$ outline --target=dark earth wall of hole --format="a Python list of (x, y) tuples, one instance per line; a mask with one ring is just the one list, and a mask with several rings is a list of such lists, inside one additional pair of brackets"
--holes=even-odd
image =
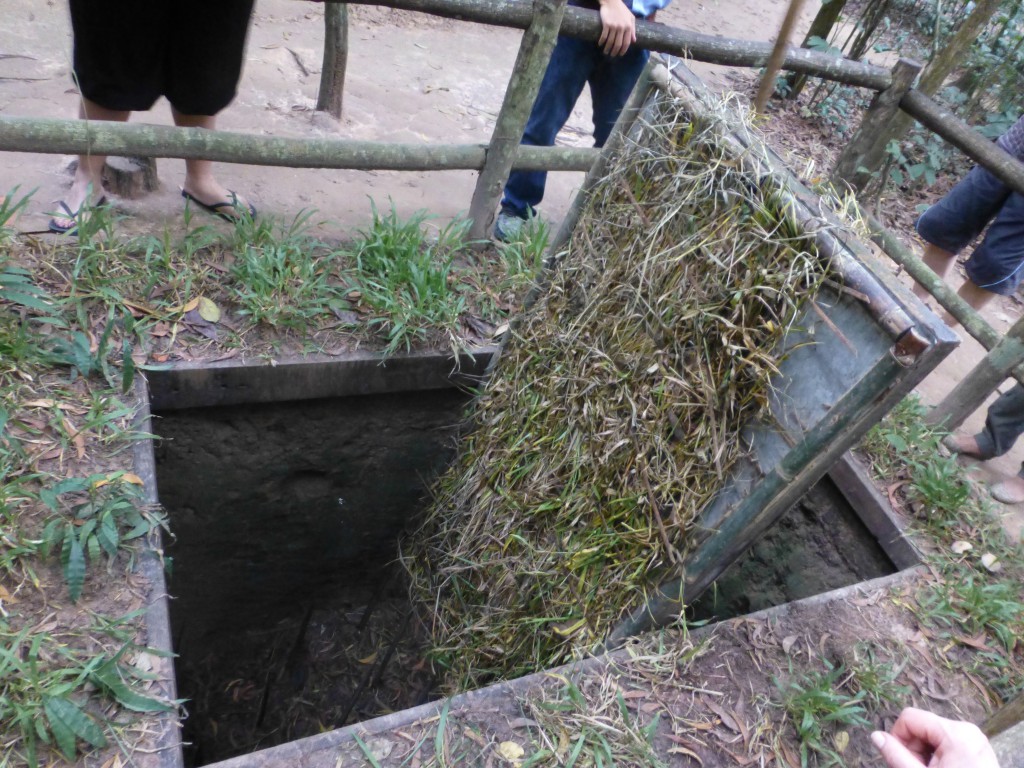
[[(170, 513), (172, 532), (171, 612), (181, 695), (190, 699), (184, 737), (194, 745), (185, 753), (190, 765), (202, 765), (421, 703), (430, 697), (432, 683), (399, 570), (394, 564), (398, 535), (422, 508), (428, 482), (452, 459), (455, 433), (469, 396), (451, 390), (168, 412), (156, 419), (158, 494)], [(826, 479), (817, 485), (743, 556), (692, 609), (696, 619), (725, 619), (893, 572), (894, 568), (834, 485)]]
[(169, 512), (173, 541), (169, 544), (171, 617), (181, 695), (190, 699), (185, 729), (187, 762), (194, 765), (211, 762), (419, 703), (431, 687), (396, 561), (398, 535), (422, 507), (428, 483), (452, 460), (456, 432), (469, 396), (454, 389), (412, 393), (166, 412), (155, 419), (158, 496)]
[(725, 571), (708, 591), (691, 608), (695, 620), (720, 620), (742, 615), (893, 573), (896, 568), (834, 483), (827, 475), (820, 481), (745, 553)]

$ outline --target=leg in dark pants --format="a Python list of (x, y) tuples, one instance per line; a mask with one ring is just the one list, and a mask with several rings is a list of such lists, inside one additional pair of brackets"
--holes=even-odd
[(1024, 430), (1024, 386), (1018, 383), (1014, 387), (999, 397), (988, 410), (985, 427), (982, 433), (975, 436), (981, 454), (986, 458), (990, 458), (1003, 455), (1009, 451)]
[[(648, 58), (648, 51), (633, 47), (622, 57), (607, 57), (595, 43), (560, 36), (543, 79), (522, 139), (522, 145), (552, 146), (558, 133), (567, 121), (585, 85), (589, 83), (592, 95), (595, 145), (601, 148), (607, 139)], [(520, 218), (528, 218), (543, 198), (547, 173), (517, 171), (510, 174), (501, 205), (502, 210)]]

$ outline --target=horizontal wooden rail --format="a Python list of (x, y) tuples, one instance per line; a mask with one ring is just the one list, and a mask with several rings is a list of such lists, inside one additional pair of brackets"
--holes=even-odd
[(976, 131), (950, 111), (919, 91), (911, 90), (900, 100), (900, 108), (916, 119), (920, 123), (966, 154), (977, 163), (985, 167), (1006, 184), (1019, 193), (1024, 194), (1024, 164)]
[(932, 296), (960, 322), (965, 330), (987, 350), (995, 346), (1002, 337), (987, 322), (932, 270), (908, 248), (904, 246), (897, 236), (872, 215), (864, 213), (871, 239), (895, 262), (902, 267), (916, 281), (926, 288)]
[[(0, 151), (11, 151), (58, 154), (135, 155), (150, 157), (170, 157), (267, 166), (369, 170), (429, 171), (434, 170), (481, 170), (486, 158), (486, 145), (437, 145), (385, 143), (329, 139), (280, 138), (203, 129), (96, 121), (39, 119), (0, 117)], [(600, 152), (592, 148), (541, 147), (523, 146), (519, 150), (513, 168), (523, 170), (587, 171)]]
[[(656, 22), (638, 21), (636, 25), (637, 44), (647, 49), (715, 64), (750, 67), (760, 67), (767, 63), (773, 48), (773, 43), (731, 39), (670, 27)], [(378, 5), (450, 18), (526, 30), (532, 17), (532, 3), (528, 0), (357, 0), (348, 4)], [(821, 77), (851, 85), (880, 90), (886, 89), (891, 81), (891, 72), (885, 68), (790, 45), (781, 68)], [(560, 30), (561, 34), (582, 39), (597, 40), (601, 32), (600, 16), (596, 11), (570, 6), (565, 13)]]

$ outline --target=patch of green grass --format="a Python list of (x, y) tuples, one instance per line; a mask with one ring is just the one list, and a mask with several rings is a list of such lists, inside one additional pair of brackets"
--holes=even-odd
[(234, 236), (234, 261), (228, 270), (235, 283), (229, 287), (229, 295), (239, 306), (238, 314), (249, 318), (253, 323), (299, 330), (312, 326), (315, 319), (345, 305), (344, 290), (331, 276), (331, 262), (324, 248), (305, 233), (311, 212), (301, 212), (289, 225), (278, 227), (268, 218), (253, 220), (246, 218), (237, 223)]
[(897, 663), (880, 655), (873, 645), (865, 642), (857, 645), (853, 650), (853, 660), (850, 664), (850, 674), (849, 685), (855, 691), (864, 693), (864, 701), (874, 709), (899, 708), (907, 701), (911, 693), (911, 687), (898, 682), (907, 663), (905, 658)]
[[(1019, 637), (1024, 636), (1024, 591), (1021, 586), (1021, 545), (1009, 542), (1000, 522), (988, 503), (972, 494), (969, 476), (954, 457), (944, 456), (938, 445), (943, 433), (925, 424), (926, 408), (915, 398), (907, 398), (882, 424), (872, 430), (862, 446), (870, 455), (877, 472), (881, 467), (886, 483), (897, 477), (906, 481), (908, 498), (917, 502), (925, 533), (933, 546), (926, 557), (933, 575), (916, 591), (911, 605), (924, 625), (946, 641), (937, 656), (956, 668), (976, 675), (1002, 697), (1020, 688), (1024, 675), (1019, 659)], [(996, 568), (982, 563), (983, 556), (1000, 563)], [(964, 549), (952, 547), (958, 541), (970, 546)]]
[(1019, 586), (1007, 581), (994, 580), (968, 568), (963, 569), (950, 575), (959, 578), (950, 578), (922, 592), (918, 599), (924, 618), (957, 633), (972, 636), (984, 631), (991, 632), (1006, 651), (1014, 651), (1024, 628), (1024, 603)]
[(422, 211), (403, 221), (392, 206), (389, 214), (381, 215), (374, 204), (371, 227), (361, 231), (351, 248), (355, 263), (354, 281), (364, 302), (378, 314), (369, 323), (381, 328), (387, 341), (387, 352), (392, 353), (401, 348), (410, 349), (415, 339), (424, 340), (435, 334), (446, 335), (454, 346), (459, 318), (466, 309), (466, 300), (454, 286), (453, 266), (455, 254), (467, 245), (468, 221), (453, 222), (440, 230), (435, 239), (430, 238), (425, 227), (428, 216)]
[(836, 740), (845, 729), (871, 727), (864, 704), (869, 694), (863, 688), (852, 694), (846, 690), (853, 675), (842, 666), (834, 666), (825, 660), (825, 670), (808, 670), (791, 674), (785, 681), (775, 680), (781, 699), (781, 703), (798, 735), (802, 768), (807, 768), (812, 755), (817, 756), (819, 765), (843, 765), (841, 750), (836, 749)]
[(907, 459), (920, 455), (938, 455), (940, 443), (946, 432), (931, 427), (924, 422), (928, 409), (916, 395), (909, 395), (893, 408), (883, 421), (871, 428), (861, 443), (861, 449), (870, 457), (875, 475), (888, 482), (903, 470)]
[(940, 524), (943, 519), (958, 513), (967, 502), (970, 496), (970, 489), (966, 481), (966, 474), (963, 468), (959, 465), (955, 456), (943, 456), (936, 453), (925, 453), (919, 458), (909, 460), (911, 487), (914, 496), (932, 513), (938, 512), (943, 514), (937, 516), (933, 514), (929, 515), (929, 520), (936, 520)]
[(0, 244), (4, 244), (10, 241), (18, 232), (13, 224), (18, 213), (26, 207), (31, 197), (31, 192), (18, 199), (18, 193), (19, 187), (15, 186), (10, 192), (0, 197)]
[[(107, 714), (111, 701), (135, 712), (171, 711), (177, 703), (158, 700), (141, 691), (138, 684), (149, 678), (125, 662), (126, 654), (139, 648), (129, 640), (121, 640), (119, 646), (97, 651), (95, 641), (88, 650), (81, 648), (83, 638), (69, 635), (58, 636), (26, 627), (16, 633), (0, 622), (0, 731), (2, 735), (0, 763), (39, 766), (40, 745), (56, 750), (68, 761), (74, 762), (84, 744), (97, 749), (107, 745), (115, 727)], [(87, 634), (93, 637), (104, 634), (124, 637), (126, 633), (118, 631), (119, 622), (111, 621), (105, 626), (90, 627)]]
[(18, 442), (7, 433), (8, 411), (0, 405), (0, 572), (8, 574), (19, 582), (26, 579), (37, 586), (38, 580), (32, 567), (32, 559), (39, 554), (39, 541), (32, 538), (23, 528), (20, 518), (20, 511), (24, 504), (37, 498), (35, 491), (36, 479), (34, 475), (24, 471), (22, 451)]
[(165, 523), (165, 516), (161, 511), (143, 509), (141, 483), (136, 478), (121, 471), (109, 475), (99, 474), (84, 478), (67, 478), (40, 490), (39, 498), (53, 514), (45, 526), (42, 535), (42, 552), (45, 557), (58, 552), (71, 601), (78, 601), (84, 586), (88, 563), (98, 563), (105, 557), (111, 563), (121, 550), (127, 550), (133, 541), (146, 536)]
[(539, 723), (539, 748), (526, 756), (520, 766), (591, 766), (640, 765), (657, 768), (665, 765), (654, 750), (654, 740), (661, 718), (660, 713), (646, 719), (629, 707), (620, 690), (588, 690), (595, 687), (590, 679), (582, 682), (589, 687), (585, 693), (574, 681), (563, 679), (564, 684), (550, 697), (530, 701), (533, 718)]

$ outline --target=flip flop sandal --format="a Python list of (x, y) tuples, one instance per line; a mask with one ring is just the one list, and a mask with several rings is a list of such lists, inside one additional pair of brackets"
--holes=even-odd
[(92, 205), (83, 204), (77, 211), (72, 211), (65, 201), (62, 200), (58, 202), (58, 213), (62, 212), (67, 215), (60, 217), (69, 219), (72, 223), (66, 226), (58, 223), (56, 217), (51, 218), (48, 224), (48, 231), (58, 234), (65, 234), (69, 236), (73, 236), (77, 234), (77, 229), (78, 225), (77, 220), (84, 208), (97, 208), (107, 204), (107, 199), (105, 195)]
[[(228, 190), (234, 201), (223, 201), (207, 204), (182, 188), (181, 194), (186, 200), (194, 203), (203, 209), (222, 219), (233, 223), (239, 221), (240, 217), (237, 204), (238, 197), (232, 190)], [(250, 218), (255, 218), (257, 214), (257, 209), (250, 203), (248, 206), (248, 213)], [(228, 213), (229, 209), (232, 213)]]

